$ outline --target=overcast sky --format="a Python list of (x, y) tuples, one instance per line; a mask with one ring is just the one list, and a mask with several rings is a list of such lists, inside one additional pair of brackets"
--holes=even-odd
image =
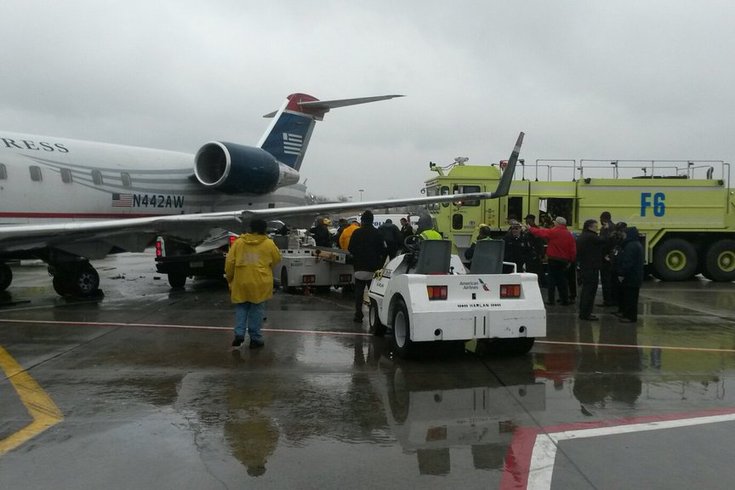
[(364, 188), (364, 199), (415, 196), (428, 176), (428, 161), (446, 164), (461, 155), (479, 164), (507, 159), (519, 130), (527, 133), (522, 155), (528, 163), (540, 158), (603, 159), (733, 159), (735, 106), (735, 1), (717, 1), (425, 1), (217, 1), (3, 1), (1, 21), (0, 129), (193, 152), (211, 138), (255, 145), (269, 122), (260, 116), (277, 108), (290, 92), (305, 92), (324, 100), (386, 94), (406, 94), (405, 98), (334, 110), (316, 127), (301, 175), (314, 194), (358, 196)]

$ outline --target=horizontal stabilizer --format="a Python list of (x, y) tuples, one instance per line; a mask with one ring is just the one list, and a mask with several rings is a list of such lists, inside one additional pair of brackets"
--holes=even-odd
[[(330, 110), (330, 109), (379, 101), (400, 97), (404, 97), (404, 95), (385, 95), (381, 96), (376, 96), (357, 98), (323, 101), (319, 100), (311, 101), (305, 101), (297, 103), (304, 113), (322, 115)], [(265, 118), (273, 118), (279, 111), (274, 111), (263, 116)]]

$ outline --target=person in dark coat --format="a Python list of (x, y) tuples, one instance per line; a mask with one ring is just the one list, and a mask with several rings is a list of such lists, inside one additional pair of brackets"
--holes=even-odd
[(644, 254), (643, 247), (639, 239), (639, 234), (636, 227), (629, 227), (625, 232), (622, 248), (616, 260), (617, 273), (618, 279), (622, 285), (621, 312), (619, 321), (626, 323), (633, 323), (637, 321), (638, 300), (640, 287), (642, 284), (644, 276)]
[(327, 218), (318, 218), (316, 225), (309, 230), (314, 238), (316, 246), (323, 247), (331, 247), (332, 243), (332, 238), (327, 225), (331, 224)]
[(600, 269), (600, 280), (602, 287), (603, 302), (600, 306), (617, 306), (616, 288), (613, 287), (612, 277), (614, 276), (614, 271), (612, 267), (612, 256), (615, 244), (613, 238), (615, 228), (615, 224), (611, 219), (611, 214), (607, 211), (603, 211), (600, 216), (600, 229), (599, 236), (606, 242), (603, 246), (603, 257)]
[(603, 247), (606, 241), (598, 235), (598, 222), (593, 219), (589, 219), (584, 222), (583, 229), (576, 241), (577, 253), (577, 260), (581, 281), (581, 289), (579, 303), (579, 319), (584, 320), (598, 320), (598, 317), (592, 314), (594, 302), (598, 287), (598, 279), (603, 257)]
[(399, 228), (394, 224), (389, 217), (378, 229), (382, 236), (385, 242), (388, 254), (391, 259), (395, 257), (403, 244), (403, 236)]
[(616, 298), (618, 305), (616, 315), (621, 314), (622, 310), (621, 297), (622, 299), (622, 285), (618, 279), (617, 270), (617, 260), (622, 248), (624, 236), (627, 229), (627, 223), (622, 221), (615, 224), (612, 234), (610, 236), (611, 248), (611, 252), (609, 256), (611, 265), (611, 272), (610, 283), (613, 297)]
[[(488, 226), (483, 224), (479, 226), (477, 241), (491, 239), (491, 228)], [(473, 242), (470, 247), (466, 249), (464, 253), (465, 259), (471, 263), (474, 253), (476, 246), (476, 242)]]
[[(538, 283), (541, 287), (545, 286), (545, 281), (543, 267), (543, 258), (545, 254), (545, 243), (542, 238), (534, 236), (530, 232), (526, 232), (530, 244), (532, 248), (532, 253), (526, 263), (526, 272), (538, 274)], [(535, 222), (536, 216), (532, 214), (528, 214), (525, 218), (525, 223), (528, 228), (538, 228)]]
[(414, 234), (414, 230), (408, 218), (401, 218), (400, 222), (401, 226), (400, 230), (403, 236), (404, 241), (406, 240), (405, 239)]
[(528, 238), (529, 233), (523, 233), (519, 222), (515, 220), (509, 220), (510, 227), (503, 239), (505, 243), (504, 256), (504, 261), (516, 263), (516, 272), (524, 272), (524, 268), (527, 262), (530, 258), (533, 251), (531, 244)]
[(363, 318), (362, 308), (363, 304), (364, 290), (371, 281), (375, 271), (382, 267), (386, 256), (386, 247), (381, 233), (373, 226), (374, 218), (373, 213), (367, 209), (361, 216), (361, 227), (356, 229), (352, 234), (348, 247), (353, 263), (355, 282), (355, 307), (354, 322), (362, 322)]

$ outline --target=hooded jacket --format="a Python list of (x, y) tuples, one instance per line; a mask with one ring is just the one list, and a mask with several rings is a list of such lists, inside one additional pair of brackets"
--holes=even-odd
[(639, 239), (639, 233), (636, 227), (630, 227), (626, 230), (621, 252), (616, 257), (617, 275), (623, 277), (623, 286), (632, 287), (640, 287), (643, 281), (644, 273), (644, 262), (643, 247)]
[(231, 246), (225, 261), (225, 272), (229, 287), (232, 303), (261, 303), (272, 297), (273, 291), (273, 278), (272, 267), (281, 260), (281, 254), (272, 240), (264, 235), (247, 233), (241, 235)]

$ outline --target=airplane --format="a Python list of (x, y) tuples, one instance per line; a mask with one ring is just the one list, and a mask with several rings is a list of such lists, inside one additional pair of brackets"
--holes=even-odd
[(159, 235), (167, 235), (167, 251), (171, 254), (171, 243), (180, 244), (180, 253), (191, 253), (194, 244), (201, 242), (214, 227), (240, 232), (245, 222), (256, 217), (266, 219), (350, 210), (490, 198), (507, 194), (523, 135), (519, 136), (507, 169), (495, 193), (475, 193), (377, 201), (319, 204), (307, 204), (305, 186), (299, 183), (299, 171), (315, 125), (330, 109), (402, 97), (393, 95), (321, 101), (307, 94), (297, 93), (288, 96), (278, 110), (263, 117), (274, 118), (256, 147), (218, 141), (206, 142), (194, 155), (170, 151), (0, 131), (0, 292), (12, 284), (12, 271), (6, 262), (17, 259), (40, 259), (48, 264), (55, 292), (63, 296), (89, 297), (98, 293), (99, 275), (89, 261), (103, 258), (110, 253), (143, 251)]

